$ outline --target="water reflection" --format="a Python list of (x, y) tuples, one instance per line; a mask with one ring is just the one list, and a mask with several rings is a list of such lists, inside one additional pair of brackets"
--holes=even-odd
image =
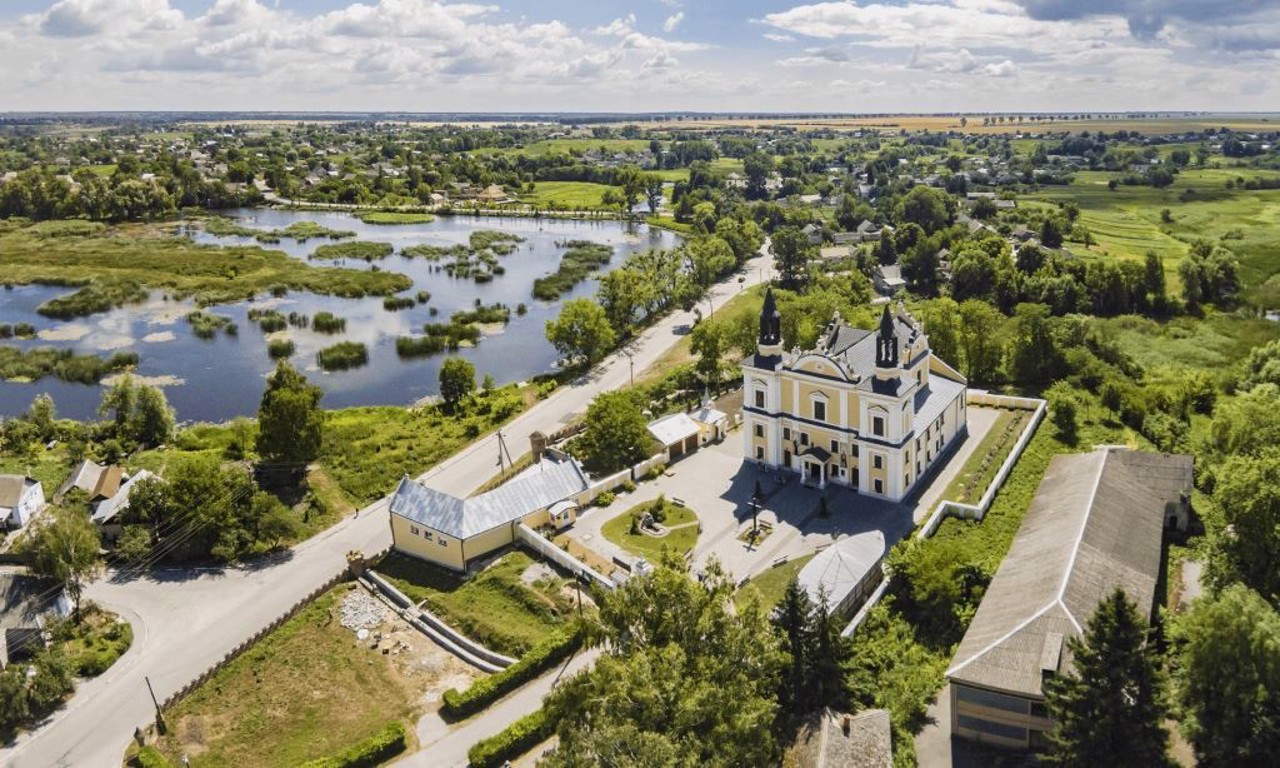
[[(312, 260), (312, 265), (387, 270), (404, 274), (415, 280), (408, 297), (423, 289), (433, 296), (427, 304), (395, 312), (384, 310), (381, 297), (345, 299), (298, 293), (209, 308), (211, 312), (229, 317), (238, 327), (238, 336), (218, 332), (211, 340), (196, 339), (184, 317), (194, 306), (190, 301), (176, 301), (157, 291), (145, 303), (65, 322), (39, 316), (36, 307), (68, 289), (29, 285), (0, 292), (0, 323), (30, 323), (40, 331), (39, 339), (5, 341), (27, 348), (35, 346), (67, 347), (83, 353), (133, 350), (142, 357), (137, 374), (170, 383), (165, 392), (182, 420), (222, 420), (255, 412), (265, 376), (274, 366), (266, 350), (268, 338), (246, 315), (251, 308), (268, 308), (311, 315), (325, 310), (347, 319), (346, 332), (332, 336), (294, 327), (270, 336), (290, 338), (297, 345), (291, 361), (325, 389), (325, 408), (378, 404), (407, 404), (437, 391), (438, 372), (444, 355), (403, 361), (395, 354), (395, 337), (420, 333), (423, 323), (446, 321), (451, 313), (483, 303), (527, 304), (527, 315), (513, 315), (509, 326), (458, 353), (474, 364), (479, 375), (490, 374), (499, 382), (519, 381), (551, 369), (557, 355), (544, 336), (544, 323), (558, 312), (558, 303), (541, 303), (530, 296), (533, 280), (554, 271), (564, 250), (555, 243), (578, 238), (614, 245), (615, 256), (604, 272), (618, 266), (630, 252), (676, 246), (678, 236), (640, 224), (485, 217), (442, 217), (428, 224), (401, 226), (369, 225), (346, 213), (246, 209), (230, 213), (243, 225), (264, 229), (282, 229), (295, 221), (314, 221), (330, 228), (357, 231), (357, 239), (392, 243), (398, 249), (415, 244), (448, 245), (467, 242), (475, 229), (497, 229), (526, 237), (514, 253), (499, 258), (506, 271), (487, 284), (449, 277), (437, 263), (395, 255), (379, 262)], [(99, 402), (100, 388), (46, 379), (33, 383), (0, 382), (0, 415), (14, 415), (25, 410), (36, 393), (52, 394), (62, 417), (91, 418)], [(369, 365), (354, 370), (324, 374), (315, 367), (315, 352), (342, 339), (363, 342), (369, 347)], [(267, 246), (303, 260), (329, 239), (320, 238), (301, 243), (289, 240)], [(192, 235), (197, 242), (227, 245), (256, 244), (251, 237), (214, 237), (201, 232)], [(595, 294), (597, 280), (580, 283), (565, 299)]]

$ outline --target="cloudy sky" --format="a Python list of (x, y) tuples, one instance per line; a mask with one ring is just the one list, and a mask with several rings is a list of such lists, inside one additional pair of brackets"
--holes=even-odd
[(646, 111), (821, 111), (825, 112), (1174, 109), (1273, 110), (1280, 108), (1280, 0), (859, 0), (798, 4), (793, 0), (498, 0), (492, 3), (413, 0), (3, 0), (0, 4), (0, 110), (149, 110)]

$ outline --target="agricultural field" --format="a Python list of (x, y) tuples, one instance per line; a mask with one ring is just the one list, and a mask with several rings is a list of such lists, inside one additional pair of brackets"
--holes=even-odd
[[(1244, 284), (1258, 286), (1280, 271), (1280, 260), (1275, 255), (1280, 247), (1280, 190), (1225, 189), (1226, 182), (1242, 178), (1276, 178), (1276, 172), (1237, 168), (1183, 169), (1172, 185), (1164, 189), (1121, 185), (1110, 191), (1107, 183), (1120, 174), (1098, 171), (1079, 171), (1071, 185), (1045, 187), (1031, 196), (1035, 200), (1056, 203), (1071, 201), (1080, 207), (1080, 221), (1088, 228), (1096, 242), (1089, 252), (1140, 261), (1150, 249), (1161, 256), (1172, 286), (1178, 286), (1177, 265), (1193, 242), (1203, 239), (1222, 243), (1239, 256)], [(1171, 222), (1162, 221), (1162, 210), (1169, 209)]]

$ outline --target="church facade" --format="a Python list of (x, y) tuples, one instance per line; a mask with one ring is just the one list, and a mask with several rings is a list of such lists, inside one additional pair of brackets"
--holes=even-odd
[(894, 310), (886, 304), (877, 331), (852, 328), (836, 315), (822, 333), (814, 349), (784, 351), (780, 315), (770, 290), (762, 310), (757, 352), (744, 361), (744, 459), (799, 474), (805, 483), (819, 488), (834, 482), (892, 502), (904, 499), (955, 439), (966, 432), (966, 382), (963, 376), (932, 353), (923, 327), (899, 304)]

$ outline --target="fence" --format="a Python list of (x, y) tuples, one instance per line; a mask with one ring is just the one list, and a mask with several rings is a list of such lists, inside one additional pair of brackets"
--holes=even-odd
[(668, 460), (665, 453), (658, 453), (638, 463), (631, 468), (631, 475), (633, 480), (637, 482), (646, 476), (654, 467), (663, 466), (667, 464)]
[[(1033, 415), (976, 506), (943, 499), (917, 533), (916, 538), (922, 540), (932, 537), (945, 517), (950, 516), (981, 521), (984, 517), (996, 495), (1029, 443), (1047, 410), (1047, 402), (1041, 399), (997, 395), (979, 390), (968, 390), (966, 397), (967, 405), (980, 405), (994, 407), (1033, 410)], [(878, 603), (890, 586), (891, 579), (887, 575), (856, 615), (842, 631), (843, 636), (850, 637), (862, 623), (870, 609)]]
[(625, 483), (633, 480), (632, 469), (625, 469), (596, 481), (588, 490), (588, 494), (584, 501), (584, 504), (590, 503), (603, 493), (613, 490), (621, 486)]
[(515, 529), (516, 538), (539, 554), (554, 562), (572, 573), (582, 575), (606, 589), (611, 590), (615, 588), (613, 581), (560, 548), (523, 523), (518, 523)]
[(324, 593), (349, 577), (349, 570), (344, 568), (291, 607), (276, 619), (233, 648), (207, 670), (166, 698), (161, 706), (162, 710), (170, 709), (231, 662), (267, 634), (280, 626)]
[(409, 598), (371, 569), (363, 574), (371, 586), (401, 608), (401, 615), (414, 627), (425, 634), (439, 645), (465, 661), (487, 672), (496, 672), (513, 664), (517, 660), (495, 652), (457, 631), (429, 611), (419, 607)]

